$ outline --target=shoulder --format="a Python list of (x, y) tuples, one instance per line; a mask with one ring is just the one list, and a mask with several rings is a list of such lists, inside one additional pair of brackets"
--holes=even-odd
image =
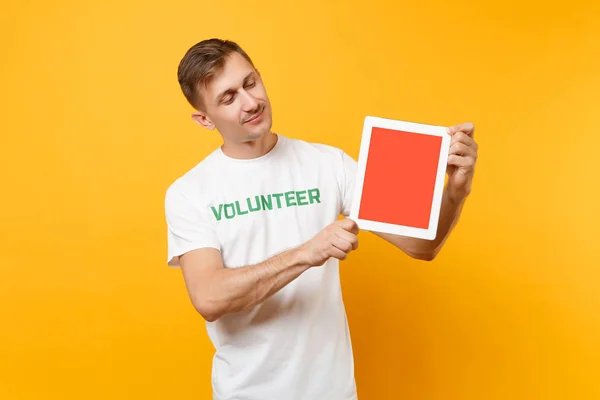
[(167, 186), (166, 193), (167, 199), (173, 199), (183, 197), (194, 198), (202, 193), (202, 189), (208, 185), (213, 172), (214, 172), (217, 167), (218, 162), (217, 151), (215, 150), (191, 168), (183, 173), (179, 176)]
[(350, 168), (351, 172), (358, 164), (356, 159), (348, 154), (345, 150), (335, 146), (322, 143), (313, 142), (297, 139), (287, 139), (291, 145), (289, 146), (304, 157), (308, 157), (312, 160), (317, 159), (327, 166), (333, 168), (337, 171), (346, 171)]
[(344, 150), (335, 146), (316, 142), (311, 142), (304, 140), (292, 138), (286, 138), (290, 148), (297, 152), (311, 156), (320, 157), (334, 161), (341, 161), (343, 157), (347, 155)]

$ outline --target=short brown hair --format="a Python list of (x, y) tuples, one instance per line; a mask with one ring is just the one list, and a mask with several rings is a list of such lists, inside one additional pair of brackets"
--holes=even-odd
[(221, 70), (228, 55), (233, 52), (239, 53), (254, 67), (252, 60), (244, 50), (236, 43), (232, 41), (214, 38), (201, 41), (190, 48), (186, 53), (180, 62), (178, 69), (178, 81), (185, 97), (190, 104), (196, 109), (202, 109), (204, 106), (200, 92), (200, 86), (206, 86), (217, 72)]

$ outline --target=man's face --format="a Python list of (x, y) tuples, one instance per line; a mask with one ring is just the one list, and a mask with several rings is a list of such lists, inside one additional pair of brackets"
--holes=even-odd
[(223, 137), (224, 141), (241, 143), (256, 140), (266, 133), (270, 132), (272, 124), (272, 116), (270, 103), (260, 75), (244, 57), (236, 52), (232, 52), (227, 58), (222, 70), (217, 73), (201, 93), (204, 99), (205, 111), (193, 113), (193, 117), (197, 122), (210, 129), (217, 128)]

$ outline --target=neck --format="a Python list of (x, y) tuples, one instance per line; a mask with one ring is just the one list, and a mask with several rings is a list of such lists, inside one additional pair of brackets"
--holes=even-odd
[(277, 135), (272, 132), (268, 132), (257, 139), (249, 141), (239, 142), (233, 142), (225, 141), (221, 148), (224, 154), (231, 158), (240, 159), (251, 159), (258, 158), (267, 154), (274, 147), (278, 140)]

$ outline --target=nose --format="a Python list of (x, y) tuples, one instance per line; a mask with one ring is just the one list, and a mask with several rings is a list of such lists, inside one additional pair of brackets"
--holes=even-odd
[(248, 92), (246, 90), (242, 90), (242, 93), (241, 93), (243, 101), (243, 110), (246, 112), (250, 112), (256, 109), (257, 108), (259, 103), (257, 99)]

